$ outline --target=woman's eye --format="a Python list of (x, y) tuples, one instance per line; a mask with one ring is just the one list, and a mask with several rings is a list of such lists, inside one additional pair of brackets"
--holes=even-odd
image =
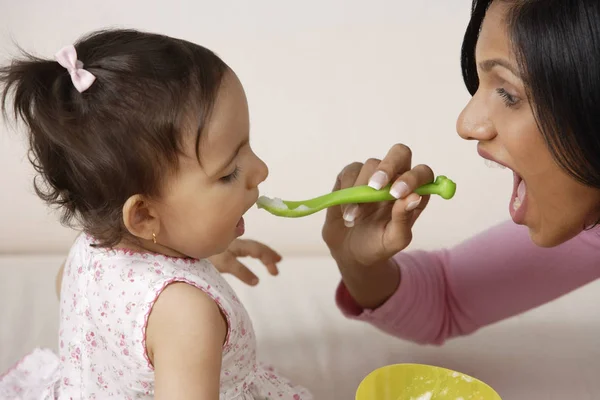
[(495, 90), (502, 98), (503, 101), (507, 107), (513, 107), (517, 105), (519, 101), (516, 97), (510, 94), (503, 88), (499, 88)]

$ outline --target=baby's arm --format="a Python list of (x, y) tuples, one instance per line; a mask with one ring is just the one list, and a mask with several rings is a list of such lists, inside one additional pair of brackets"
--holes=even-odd
[(163, 290), (153, 307), (147, 326), (146, 344), (148, 355), (155, 369), (155, 399), (160, 400), (164, 399), (175, 400), (189, 399), (200, 400), (219, 400), (219, 394), (222, 351), (227, 331), (226, 321), (216, 303), (202, 291), (185, 283), (173, 283)]

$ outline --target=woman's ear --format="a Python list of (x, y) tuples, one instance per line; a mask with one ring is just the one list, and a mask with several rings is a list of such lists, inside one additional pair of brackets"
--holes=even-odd
[(141, 195), (136, 194), (130, 197), (123, 206), (123, 221), (126, 228), (132, 235), (141, 239), (149, 240), (153, 240), (154, 236), (159, 234), (160, 228), (160, 220), (157, 211), (147, 199)]

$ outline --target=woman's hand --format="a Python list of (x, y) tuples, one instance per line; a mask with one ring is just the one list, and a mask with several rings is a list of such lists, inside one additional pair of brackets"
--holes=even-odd
[(216, 269), (222, 273), (229, 273), (235, 276), (242, 281), (253, 286), (258, 283), (258, 277), (246, 266), (238, 260), (238, 258), (247, 257), (258, 259), (264, 264), (271, 275), (278, 275), (277, 263), (281, 260), (281, 256), (275, 251), (265, 244), (252, 240), (235, 239), (225, 252), (209, 257)]
[[(431, 169), (424, 165), (411, 166), (411, 150), (402, 144), (394, 145), (383, 160), (370, 159), (363, 164), (356, 162), (345, 167), (338, 176), (334, 190), (368, 184), (376, 189), (380, 189), (389, 183), (393, 184), (391, 192), (398, 200), (391, 202), (373, 203), (333, 207), (328, 209), (322, 235), (341, 271), (345, 283), (353, 297), (365, 308), (376, 306), (393, 294), (399, 284), (399, 275), (396, 266), (389, 262), (391, 257), (408, 246), (412, 239), (412, 228), (415, 222), (428, 203), (429, 196), (422, 197), (413, 192), (416, 188), (433, 181), (434, 175)], [(379, 294), (369, 293), (376, 289)]]

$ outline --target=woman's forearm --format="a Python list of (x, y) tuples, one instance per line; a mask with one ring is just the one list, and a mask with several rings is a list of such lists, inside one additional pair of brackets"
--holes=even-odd
[(342, 279), (350, 294), (359, 306), (365, 309), (375, 309), (387, 301), (397, 290), (400, 283), (400, 270), (394, 259), (390, 259), (381, 263), (367, 267), (363, 266), (336, 260), (337, 264), (342, 276)]

